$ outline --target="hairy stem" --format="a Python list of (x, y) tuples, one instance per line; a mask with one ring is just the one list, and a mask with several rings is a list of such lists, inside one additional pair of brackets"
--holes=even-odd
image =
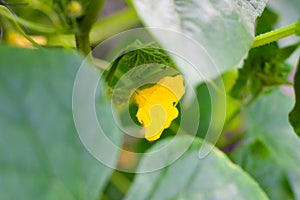
[(93, 24), (95, 23), (102, 8), (104, 3), (104, 0), (90, 0), (89, 5), (86, 7), (85, 11), (85, 15), (77, 20), (78, 25), (78, 29), (75, 34), (76, 41), (76, 45), (77, 49), (83, 53), (84, 55), (88, 55), (89, 54), (91, 50), (89, 38), (89, 34)]
[(252, 48), (258, 47), (263, 45), (268, 44), (275, 41), (279, 40), (279, 39), (287, 37), (296, 33), (296, 24), (293, 24), (288, 26), (272, 31), (259, 35), (254, 38), (254, 42), (251, 47)]

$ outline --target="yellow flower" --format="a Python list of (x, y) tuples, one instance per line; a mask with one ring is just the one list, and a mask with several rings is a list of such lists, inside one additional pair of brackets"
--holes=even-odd
[(138, 106), (138, 110), (136, 115), (139, 122), (144, 126), (146, 130), (145, 137), (148, 141), (153, 141), (159, 139), (164, 129), (168, 128), (171, 124), (172, 121), (178, 117), (178, 111), (176, 105), (181, 98), (185, 92), (183, 81), (183, 77), (180, 75), (173, 77), (165, 77), (152, 87), (140, 90), (136, 93), (134, 97)]
[[(7, 40), (8, 44), (15, 46), (26, 48), (30, 48), (30, 49), (34, 48), (34, 47), (30, 41), (21, 34), (16, 32), (9, 32), (7, 36)], [(47, 43), (46, 38), (43, 36), (30, 36), (32, 40), (34, 40), (37, 44), (44, 45)]]
[(82, 14), (82, 5), (77, 1), (72, 1), (68, 4), (67, 8), (68, 16), (73, 18), (80, 17)]

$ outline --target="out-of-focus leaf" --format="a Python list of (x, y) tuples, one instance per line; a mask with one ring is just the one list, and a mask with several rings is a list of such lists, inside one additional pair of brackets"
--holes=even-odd
[(296, 29), (295, 33), (296, 33), (297, 36), (300, 36), (300, 17), (297, 22)]
[(269, 45), (259, 47), (251, 50), (248, 57), (245, 61), (243, 68), (239, 69), (239, 75), (237, 80), (231, 91), (231, 96), (243, 100), (250, 101), (257, 97), (259, 93), (266, 89), (283, 84), (288, 84), (287, 77), (291, 67), (285, 64), (286, 59), (299, 47), (299, 43), (289, 46), (283, 48), (279, 48), (277, 44), (274, 43)]
[[(232, 88), (230, 93), (232, 97), (239, 99), (243, 101), (249, 102), (255, 99), (263, 90), (268, 89), (273, 86), (277, 86), (281, 84), (288, 84), (287, 77), (290, 70), (289, 66), (284, 63), (289, 57), (298, 47), (299, 43), (294, 44), (280, 49), (276, 42), (271, 44), (252, 49), (251, 49), (247, 58), (244, 62), (243, 66), (244, 67), (238, 70), (238, 77), (235, 84)], [(276, 24), (278, 16), (272, 11), (266, 8), (261, 17), (258, 18), (257, 23), (256, 33), (259, 34), (272, 30), (273, 26)]]
[[(203, 0), (199, 1), (189, 0), (184, 1), (178, 0), (154, 0), (150, 1), (146, 0), (131, 0), (139, 16), (146, 26), (172, 30), (183, 34), (193, 39), (203, 46), (213, 60), (220, 72), (224, 72), (237, 66), (244, 56), (252, 44), (254, 35), (254, 24), (255, 20), (262, 12), (266, 4), (267, 0), (254, 0), (250, 1), (242, 0), (227, 1), (217, 0), (212, 2), (208, 0)], [(166, 35), (156, 35), (161, 44), (165, 47), (171, 47), (183, 49), (190, 58), (200, 61), (197, 64), (201, 63), (201, 55), (189, 46), (179, 41), (166, 41)], [(217, 71), (213, 73), (209, 73), (211, 77), (204, 77), (210, 79), (219, 75)]]
[[(263, 143), (258, 140), (248, 141), (244, 140), (237, 150), (232, 154), (232, 159), (255, 178), (267, 194), (272, 200), (294, 199), (293, 190), (291, 187), (291, 184), (288, 176), (287, 171), (285, 171), (275, 162), (273, 157), (267, 147)], [(295, 192), (298, 190), (294, 190)]]
[(257, 35), (265, 33), (272, 30), (274, 26), (275, 26), (277, 22), (279, 17), (277, 13), (276, 13), (272, 10), (267, 7), (264, 11), (261, 16), (257, 18), (256, 25), (256, 31), (255, 29), (256, 35)]
[[(289, 175), (288, 180), (291, 180), (290, 174), (296, 174), (299, 178), (300, 172), (300, 140), (294, 132), (288, 121), (288, 113), (293, 104), (293, 99), (285, 95), (276, 89), (274, 92), (260, 96), (247, 110), (247, 123), (248, 121), (247, 135), (254, 140), (258, 140), (262, 142), (268, 150), (271, 159), (275, 162), (279, 169), (277, 172), (283, 171), (285, 175)], [(299, 198), (298, 193), (299, 186), (297, 187), (292, 187), (293, 195)], [(299, 182), (293, 181), (294, 185)]]
[[(143, 174), (139, 174), (136, 176), (132, 186), (125, 199), (129, 200), (133, 199), (137, 199), (141, 200), (146, 199), (205, 199), (224, 199), (268, 199), (265, 194), (251, 177), (245, 173), (238, 167), (230, 162), (228, 158), (221, 152), (215, 149), (206, 157), (202, 159), (198, 158), (199, 149), (203, 140), (197, 139), (181, 157), (171, 165), (157, 171)], [(168, 162), (168, 154), (172, 154), (172, 152), (180, 150), (190, 140), (189, 136), (183, 136), (174, 139), (171, 141), (167, 139), (161, 141), (154, 146), (152, 150), (158, 150), (164, 145), (172, 145), (169, 150), (157, 158), (157, 162)], [(148, 159), (143, 159), (140, 164), (141, 167), (151, 164)]]
[[(197, 136), (202, 137), (200, 138), (205, 138), (206, 134), (212, 119), (211, 120), (211, 116), (212, 108), (211, 109), (212, 104), (210, 95), (209, 90), (206, 84), (202, 83), (197, 88), (197, 97), (196, 101), (198, 101), (200, 114), (200, 118), (199, 123)], [(189, 111), (192, 113), (195, 111), (191, 110)]]
[(275, 91), (273, 92), (262, 96), (254, 103), (247, 110), (248, 119), (249, 123), (249, 127), (248, 132), (254, 137), (261, 138), (264, 143), (265, 143), (272, 153), (276, 160), (279, 164), (297, 171), (300, 172), (300, 153), (300, 140), (294, 132), (288, 121), (288, 112), (291, 108), (293, 103), (293, 99), (284, 95), (279, 91)]
[[(0, 89), (1, 93), (0, 106), (0, 188), (0, 199), (50, 199), (64, 199), (68, 200), (79, 199), (97, 199), (112, 170), (96, 161), (85, 149), (81, 143), (75, 129), (72, 114), (72, 92), (74, 79), (78, 68), (82, 62), (82, 58), (73, 52), (55, 49), (51, 50), (28, 50), (6, 47), (2, 45), (0, 49)], [(111, 127), (111, 135), (119, 135), (114, 126), (103, 118), (106, 128)], [(105, 99), (99, 107), (106, 107)]]
[(297, 71), (294, 78), (294, 88), (296, 99), (296, 101), (293, 109), (290, 113), (289, 116), (289, 120), (292, 125), (293, 126), (295, 131), (298, 136), (300, 136), (300, 59), (298, 63)]
[[(296, 23), (299, 18), (300, 1), (296, 0), (283, 1), (281, 0), (273, 0), (268, 2), (268, 7), (269, 7), (277, 13), (279, 14), (280, 18), (279, 17), (279, 22), (276, 26), (276, 28), (279, 28), (287, 25), (290, 24)], [(296, 38), (298, 37), (290, 37), (283, 40), (285, 40), (293, 41), (294, 42), (298, 41), (300, 40)]]

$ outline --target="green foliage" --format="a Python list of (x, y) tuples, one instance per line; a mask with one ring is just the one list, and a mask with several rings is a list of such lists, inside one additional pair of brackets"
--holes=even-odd
[(256, 25), (256, 31), (255, 29), (256, 35), (259, 35), (265, 33), (269, 31), (271, 31), (278, 21), (279, 16), (273, 11), (267, 7), (264, 11), (261, 16), (257, 18)]
[[(165, 76), (171, 76), (180, 73), (175, 69), (175, 65), (167, 53), (156, 44), (154, 43), (147, 44), (143, 44), (139, 41), (136, 41), (120, 53), (118, 55), (110, 65), (106, 71), (104, 72), (108, 89), (108, 93), (111, 97), (112, 91), (114, 91), (114, 95), (113, 99), (115, 103), (122, 103), (127, 102), (131, 91), (137, 89), (137, 85), (141, 84), (140, 87), (148, 87), (151, 83), (155, 83)], [(149, 82), (149, 84), (142, 84), (142, 82)]]
[(292, 125), (293, 126), (295, 131), (298, 136), (300, 136), (300, 61), (299, 59), (297, 70), (294, 79), (294, 88), (296, 99), (296, 101), (293, 109), (289, 114), (289, 120)]
[[(251, 1), (243, 0), (238, 0), (227, 2), (220, 0), (216, 0), (212, 2), (208, 0), (195, 1), (191, 0), (182, 1), (178, 0), (145, 1), (135, 0), (131, 1), (136, 10), (138, 15), (146, 26), (172, 30), (183, 34), (199, 43), (207, 52), (216, 65), (220, 73), (224, 72), (237, 66), (240, 61), (248, 51), (253, 41), (254, 25), (255, 20), (263, 11), (267, 1), (265, 0), (255, 0)], [(197, 59), (192, 56), (196, 54), (198, 58), (202, 56), (197, 54), (194, 49), (179, 43), (181, 41), (166, 41), (165, 34), (157, 34), (153, 33), (164, 48), (173, 47), (178, 47), (183, 49), (185, 56)], [(213, 73), (210, 77), (205, 77), (213, 79), (220, 74)], [(199, 77), (195, 82), (200, 83)], [(177, 66), (180, 68), (184, 68), (184, 66)], [(176, 56), (172, 58), (176, 61)], [(186, 68), (181, 71), (188, 70)]]
[(298, 19), (298, 21), (296, 25), (296, 29), (295, 34), (299, 36), (300, 36), (300, 19)]
[[(75, 129), (72, 114), (72, 89), (76, 73), (82, 61), (81, 56), (74, 52), (56, 49), (50, 50), (45, 49), (39, 50), (30, 50), (11, 48), (1, 44), (0, 49), (1, 58), (0, 63), (0, 89), (1, 93), (0, 106), (0, 169), (0, 199), (97, 199), (112, 171), (111, 169), (101, 164), (91, 156), (80, 142)], [(101, 121), (113, 131), (112, 123), (105, 118)], [(103, 99), (101, 104), (96, 104), (101, 108), (105, 107), (110, 108)], [(117, 135), (120, 133), (111, 131), (111, 135)]]
[[(149, 44), (143, 44), (139, 41), (137, 41), (130, 45), (114, 59), (109, 68), (106, 76), (106, 80), (109, 86), (112, 88), (116, 85), (121, 77), (130, 70), (142, 65), (151, 64), (160, 64), (164, 66), (176, 68), (173, 62), (167, 53), (156, 44), (151, 43)], [(136, 70), (133, 72), (133, 76), (131, 76), (131, 80), (136, 81), (139, 79), (148, 79), (144, 76), (152, 77), (155, 76), (152, 71), (148, 69)], [(144, 70), (146, 70), (150, 71), (150, 74), (146, 72), (146, 74)], [(160, 73), (160, 71), (155, 71), (154, 73)], [(125, 80), (128, 81), (130, 80)]]
[[(281, 48), (275, 43), (271, 43), (271, 44), (252, 49), (249, 52), (247, 59), (245, 60), (242, 68), (238, 70), (238, 77), (235, 84), (230, 92), (231, 96), (244, 102), (247, 104), (252, 102), (260, 93), (264, 91), (283, 84), (290, 84), (287, 80), (287, 76), (290, 71), (290, 68), (285, 62), (294, 51), (298, 48), (300, 43), (298, 43), (285, 47)], [(266, 9), (262, 16), (258, 19), (257, 24), (257, 33), (259, 34), (266, 31), (270, 31), (275, 24), (277, 20), (277, 15), (270, 10)]]
[(249, 103), (255, 99), (260, 93), (267, 89), (284, 84), (290, 84), (287, 80), (287, 76), (290, 71), (290, 67), (285, 64), (286, 59), (299, 47), (299, 43), (289, 46), (283, 48), (279, 48), (278, 45), (273, 43), (269, 45), (256, 48), (250, 51), (248, 57), (244, 62), (243, 68), (238, 70), (239, 75), (230, 93), (232, 97), (239, 99), (247, 103)]
[(263, 96), (254, 103), (248, 110), (249, 128), (248, 132), (254, 136), (262, 139), (267, 146), (278, 163), (283, 166), (290, 169), (295, 171), (300, 172), (299, 166), (300, 164), (300, 157), (299, 153), (300, 147), (299, 139), (293, 131), (288, 121), (288, 113), (293, 103), (293, 99), (284, 95), (279, 91), (275, 91), (271, 93)]
[(272, 200), (295, 199), (293, 192), (293, 188), (291, 188), (291, 181), (288, 175), (288, 171), (283, 170), (274, 159), (271, 153), (263, 142), (259, 141), (259, 139), (252, 141), (248, 138), (248, 142), (245, 138), (236, 151), (232, 154), (232, 159), (252, 176), (259, 184), (266, 193)]
[[(265, 7), (267, 0), (240, 0), (228, 1), (190, 0), (130, 1), (131, 7), (97, 20), (105, 0), (52, 0), (34, 0), (23, 6), (11, 6), (17, 17), (8, 10), (4, 1), (0, 1), (1, 42), (34, 49), (30, 50), (14, 48), (1, 44), (0, 49), (0, 181), (0, 199), (39, 199), (43, 200), (62, 199), (128, 199), (290, 199), (300, 199), (300, 141), (296, 134), (300, 135), (300, 65), (299, 60), (294, 83), (296, 101), (275, 88), (281, 85), (292, 85), (286, 80), (292, 64), (287, 64), (287, 59), (295, 52), (299, 51), (299, 41), (295, 40), (283, 48), (274, 41), (293, 34), (300, 35), (300, 20), (295, 24), (273, 31), (275, 24), (283, 17), (287, 17), (292, 6), (296, 14), (300, 4), (297, 0), (281, 2), (280, 10), (286, 13), (277, 13)], [(174, 163), (153, 172), (134, 174), (113, 171), (99, 162), (87, 151), (77, 135), (72, 114), (72, 92), (76, 73), (83, 59), (78, 52), (87, 55), (94, 46), (117, 33), (137, 25), (141, 21), (146, 26), (172, 30), (189, 38), (204, 50), (199, 52), (182, 42), (167, 39), (169, 35), (157, 34), (150, 28), (150, 36), (155, 42), (146, 44), (137, 41), (115, 56), (114, 60), (104, 72), (105, 85), (101, 81), (95, 95), (95, 109), (99, 124), (112, 144), (136, 153), (154, 152), (164, 149), (151, 159), (151, 154), (141, 154), (132, 157), (123, 152), (118, 159), (118, 152), (102, 152), (109, 155), (114, 166), (126, 169), (126, 165), (134, 166), (139, 158), (138, 169), (146, 169), (150, 166), (168, 163), (174, 156), (181, 155)], [(142, 138), (122, 137), (117, 122), (131, 125), (132, 120), (139, 125), (135, 117), (137, 108), (127, 96), (138, 86), (146, 87), (166, 76), (172, 76), (180, 73), (184, 74), (185, 84), (194, 83), (197, 99), (185, 98), (183, 104), (176, 105), (180, 113), (185, 108), (188, 121), (185, 128), (179, 127), (182, 121), (181, 114), (166, 131), (159, 141), (151, 143)], [(213, 133), (225, 114), (219, 111), (221, 99), (212, 100), (210, 88), (219, 92), (215, 84), (223, 79), (227, 94), (226, 123), (216, 147), (206, 158), (198, 159), (199, 151), (206, 133), (209, 128)], [(203, 78), (197, 76), (179, 61), (174, 54), (194, 63), (196, 68), (206, 63), (204, 58), (211, 59), (216, 68), (205, 84)], [(51, 49), (39, 46), (32, 36), (39, 36), (47, 41), (41, 45), (60, 47)], [(195, 122), (195, 108), (191, 102), (199, 104), (200, 120)], [(195, 124), (199, 125), (195, 141), (190, 135)], [(88, 138), (97, 146), (106, 145), (105, 141)], [(242, 68), (238, 70), (238, 79), (235, 69), (248, 53)], [(18, 33), (14, 44), (9, 41), (10, 33)], [(117, 48), (113, 48), (102, 54), (111, 55)], [(175, 48), (184, 55), (168, 52)], [(34, 45), (21, 45), (24, 39)], [(109, 96), (101, 87), (109, 87)], [(20, 0), (11, 0), (7, 3), (20, 3)], [(117, 46), (128, 40), (123, 38)], [(180, 129), (182, 135), (174, 136)], [(125, 110), (124, 103), (130, 104)]]
[[(215, 149), (206, 157), (200, 160), (198, 157), (199, 150), (202, 144), (202, 140), (196, 139), (186, 152), (177, 160), (173, 164), (158, 171), (142, 174), (136, 176), (132, 186), (125, 199), (127, 200), (136, 199), (142, 200), (151, 199), (205, 199), (209, 200), (220, 199), (226, 200), (233, 199), (268, 199), (264, 192), (260, 188), (257, 183), (238, 167), (229, 161), (229, 160), (223, 153), (216, 149)], [(171, 147), (168, 145), (168, 151), (158, 157), (156, 161), (161, 161), (162, 158), (167, 163), (168, 155), (185, 147), (185, 144), (189, 144), (190, 140), (189, 136), (185, 136), (172, 139)], [(154, 146), (151, 150), (159, 149), (168, 144), (171, 140), (165, 139)], [(144, 159), (140, 162), (140, 167), (146, 166), (152, 164), (150, 160)]]
[[(293, 99), (284, 95), (280, 90), (276, 90), (271, 93), (262, 95), (248, 108), (246, 109), (247, 123), (246, 135), (243, 141), (245, 147), (237, 148), (234, 158), (235, 161), (256, 177), (256, 180), (266, 189), (269, 196), (274, 196), (278, 195), (284, 197), (292, 196), (296, 199), (299, 198), (298, 190), (299, 188), (299, 182), (294, 182), (292, 179), (300, 177), (300, 172), (299, 168), (300, 162), (300, 157), (299, 153), (300, 149), (300, 140), (293, 131), (288, 121), (288, 113), (291, 108), (293, 103)], [(274, 173), (273, 179), (269, 181), (262, 175), (266, 169), (270, 172), (265, 176), (271, 175), (269, 173)], [(281, 188), (277, 190), (273, 190), (273, 188)]]

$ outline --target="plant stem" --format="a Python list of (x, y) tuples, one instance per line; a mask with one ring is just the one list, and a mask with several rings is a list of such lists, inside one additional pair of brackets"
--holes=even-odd
[(95, 23), (102, 8), (104, 3), (104, 0), (90, 0), (88, 5), (85, 10), (85, 13), (83, 17), (77, 19), (78, 29), (75, 34), (76, 44), (77, 49), (83, 53), (84, 55), (88, 55), (89, 54), (91, 50), (89, 38), (89, 34), (93, 24)]
[(89, 54), (91, 50), (89, 38), (89, 34), (83, 33), (80, 31), (76, 32), (75, 34), (76, 48), (82, 53), (85, 55), (88, 55)]
[(12, 15), (10, 12), (7, 12), (8, 9), (4, 6), (0, 5), (0, 16), (11, 20), (16, 22), (17, 23), (25, 26), (32, 30), (36, 31), (43, 34), (51, 34), (64, 33), (68, 33), (72, 31), (68, 29), (59, 29), (32, 22), (24, 19), (17, 16)]
[(237, 117), (239, 116), (241, 112), (241, 108), (237, 108), (239, 109), (236, 109), (226, 121), (224, 124), (224, 130), (226, 130), (236, 118)]
[(110, 182), (121, 192), (124, 194), (126, 194), (129, 189), (130, 185), (130, 182), (126, 176), (121, 173), (117, 171), (116, 171), (112, 174)]
[(90, 33), (90, 39), (91, 43), (95, 46), (96, 45), (105, 39), (113, 35), (125, 30), (138, 24), (139, 23), (139, 19), (137, 16), (136, 12), (131, 8), (127, 8), (118, 12), (103, 18), (94, 24)]
[(282, 38), (287, 37), (291, 35), (295, 34), (296, 30), (296, 24), (293, 24), (288, 26), (272, 31), (259, 35), (254, 38), (254, 42), (251, 47), (252, 48), (258, 47), (264, 45), (278, 40)]

